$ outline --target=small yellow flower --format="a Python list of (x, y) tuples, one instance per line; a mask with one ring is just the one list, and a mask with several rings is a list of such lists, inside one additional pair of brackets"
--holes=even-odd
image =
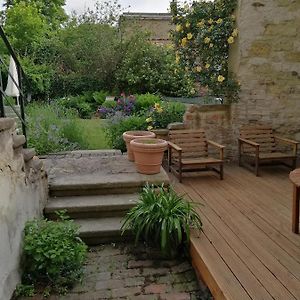
[(209, 37), (205, 37), (204, 42), (206, 44), (210, 43), (211, 39)]
[(176, 56), (176, 61), (175, 59), (177, 65), (178, 63), (179, 65), (180, 59), (180, 57), (177, 53)]
[(217, 24), (221, 24), (223, 21), (222, 17), (221, 19), (220, 17), (216, 22)]
[(206, 63), (205, 68), (208, 69), (209, 69), (210, 65), (209, 63)]
[(213, 43), (210, 43), (209, 46), (209, 48), (212, 48), (213, 47)]
[(210, 25), (214, 23), (212, 22), (214, 22), (212, 18), (211, 17), (208, 21), (208, 25), (209, 23)]
[(153, 129), (153, 126), (148, 126), (147, 129), (149, 131)]
[(230, 44), (234, 43), (234, 37), (232, 36), (230, 36), (227, 41), (228, 41), (229, 45)]
[(146, 122), (149, 123), (153, 121), (152, 117), (150, 117), (146, 119)]
[(181, 24), (177, 24), (179, 25), (176, 25), (176, 30), (177, 32), (181, 32), (182, 30), (183, 29)]
[(197, 26), (201, 28), (202, 27), (203, 27), (205, 23), (204, 20), (202, 20), (198, 22), (197, 25)]
[(222, 83), (225, 79), (225, 77), (221, 75), (219, 75), (217, 79), (218, 81), (218, 82)]
[(211, 25), (208, 29), (208, 32), (211, 32), (213, 30), (214, 26), (215, 25)]
[(182, 37), (181, 43), (182, 47), (185, 47), (186, 46), (188, 41), (186, 37), (184, 37), (183, 39)]
[(190, 23), (188, 22), (187, 21), (185, 25), (187, 29), (188, 28), (190, 27)]
[(201, 66), (197, 66), (196, 69), (197, 72), (201, 72), (202, 70)]
[(156, 110), (162, 107), (160, 105), (159, 103), (155, 103), (154, 106), (154, 107)]
[(187, 39), (190, 40), (192, 39), (193, 35), (192, 33), (188, 33), (187, 35)]
[(233, 38), (234, 37), (237, 37), (238, 35), (238, 29), (234, 29), (232, 33)]
[(160, 113), (164, 112), (162, 111), (164, 110), (160, 107), (161, 108), (157, 108), (157, 112)]

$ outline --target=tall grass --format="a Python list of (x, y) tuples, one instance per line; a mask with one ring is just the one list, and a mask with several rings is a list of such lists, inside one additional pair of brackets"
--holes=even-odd
[(54, 105), (49, 105), (33, 103), (26, 107), (26, 111), (28, 126), (28, 145), (35, 148), (38, 154), (45, 154), (55, 152), (87, 148), (88, 143), (84, 137), (84, 133), (81, 126), (77, 121), (77, 114), (72, 110), (65, 109), (60, 106)]

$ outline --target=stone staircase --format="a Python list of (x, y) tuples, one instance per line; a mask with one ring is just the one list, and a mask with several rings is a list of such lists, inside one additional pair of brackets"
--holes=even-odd
[(92, 245), (109, 242), (114, 242), (130, 238), (130, 233), (121, 234), (122, 219), (130, 209), (138, 202), (139, 193), (146, 182), (153, 184), (169, 184), (169, 179), (163, 168), (158, 175), (143, 175), (136, 172), (133, 163), (128, 161), (126, 156), (116, 151), (112, 152), (105, 151), (75, 152), (77, 151), (62, 156), (48, 157), (44, 162), (49, 175), (49, 200), (44, 211), (46, 217), (50, 219), (58, 218), (55, 211), (62, 210), (66, 210), (68, 215), (80, 226), (80, 236), (87, 244)]

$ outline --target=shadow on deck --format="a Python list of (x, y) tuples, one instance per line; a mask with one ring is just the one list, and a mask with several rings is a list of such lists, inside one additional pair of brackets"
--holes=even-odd
[(214, 175), (203, 176), (195, 178), (186, 178), (181, 185), (176, 179), (172, 178), (173, 183), (177, 192), (186, 194), (195, 202), (203, 204), (197, 207), (203, 221), (203, 232), (199, 234), (194, 233), (191, 239), (191, 253), (193, 265), (210, 289), (215, 299), (285, 299), (300, 299), (300, 236), (292, 233), (291, 217), (292, 193), (292, 185), (288, 178), (289, 170), (283, 167), (268, 167), (262, 168), (261, 176), (257, 177), (247, 170), (233, 165), (225, 166), (225, 178), (222, 182)]

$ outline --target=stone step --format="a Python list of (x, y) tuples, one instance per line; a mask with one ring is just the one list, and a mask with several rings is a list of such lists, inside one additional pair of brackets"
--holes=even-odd
[(124, 216), (129, 209), (135, 206), (135, 204), (138, 200), (139, 196), (136, 192), (135, 194), (118, 194), (112, 195), (82, 196), (78, 196), (56, 197), (50, 198), (45, 208), (44, 212), (47, 217), (51, 219), (56, 218), (55, 211), (62, 210), (67, 210), (67, 215), (73, 218), (88, 218), (103, 217), (120, 216)]
[(132, 235), (128, 232), (121, 236), (122, 217), (111, 217), (109, 218), (100, 218), (80, 219), (76, 219), (75, 222), (76, 224), (80, 225), (79, 234), (83, 241), (89, 245), (95, 245), (103, 243), (114, 242), (130, 239), (132, 238)]
[(22, 150), (24, 158), (24, 161), (27, 162), (31, 160), (36, 154), (36, 152), (34, 148), (27, 148)]

